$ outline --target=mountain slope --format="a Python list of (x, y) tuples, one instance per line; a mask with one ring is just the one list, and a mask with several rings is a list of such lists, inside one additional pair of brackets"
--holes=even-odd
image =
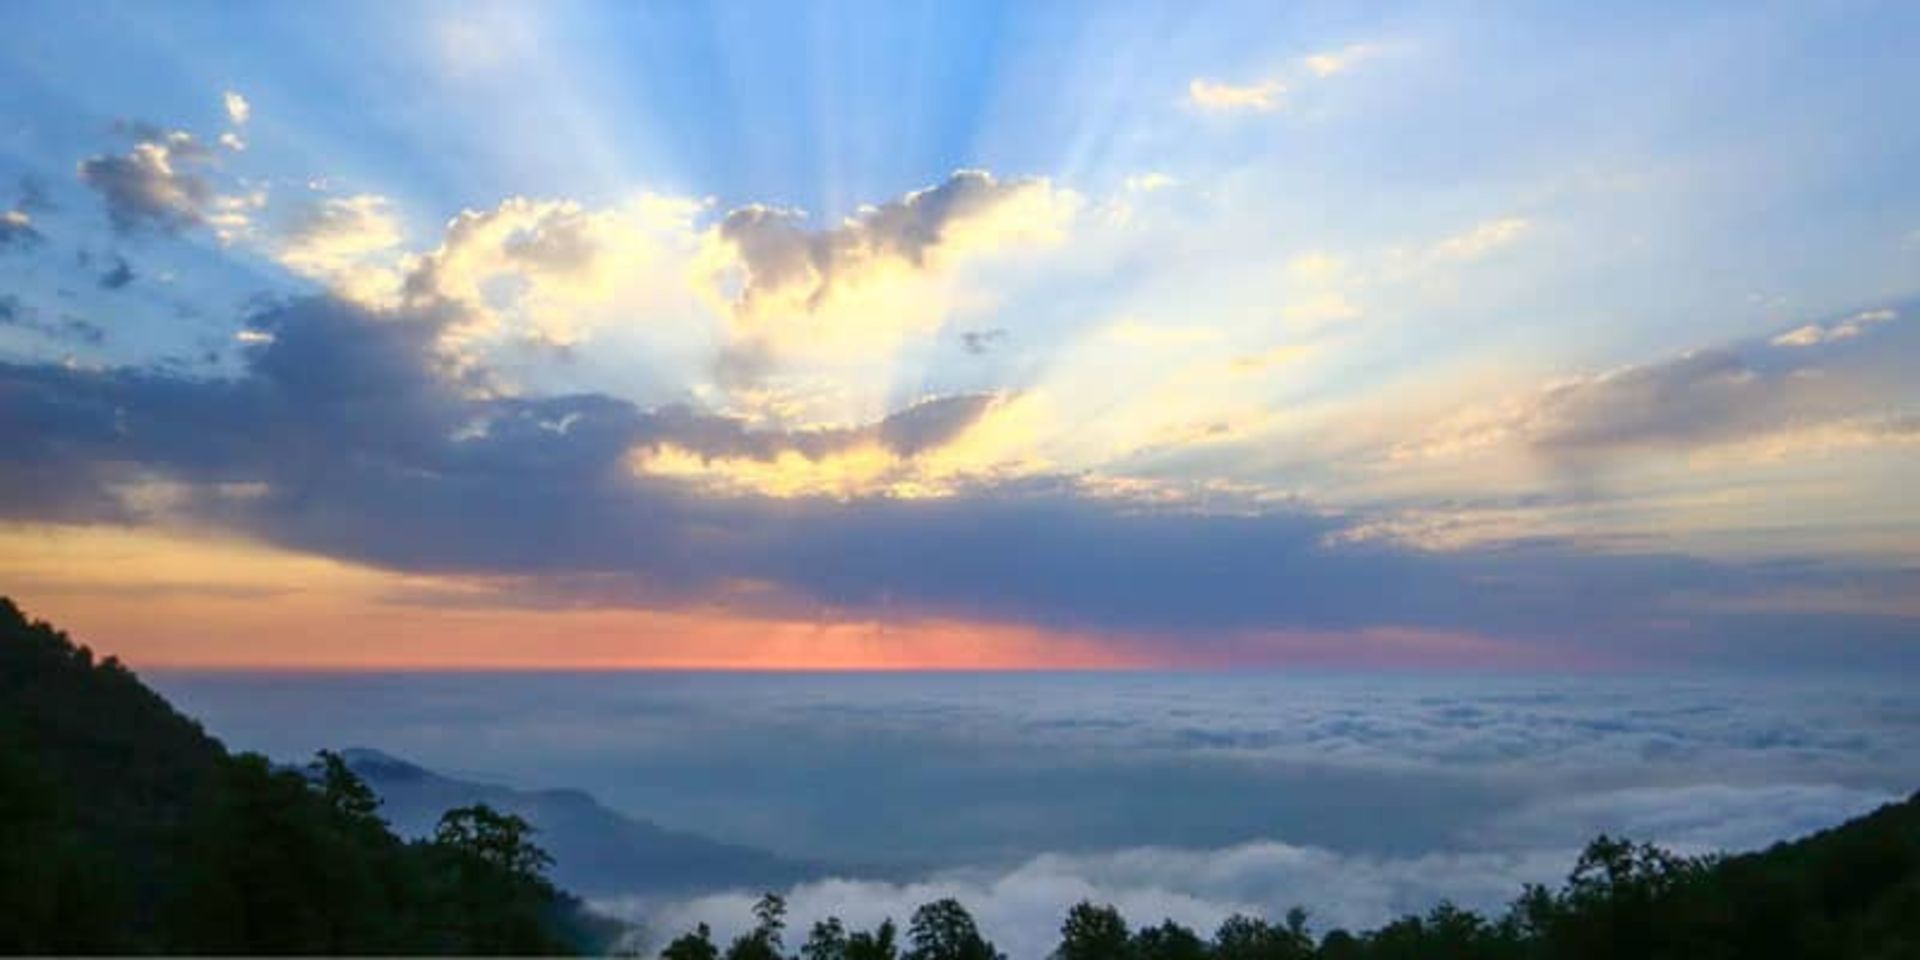
[(612, 931), (599, 928), (540, 874), (540, 853), (527, 842), (523, 822), (483, 809), (454, 810), (452, 829), (430, 841), (403, 842), (374, 816), (366, 789), (338, 759), (322, 757), (313, 774), (275, 767), (259, 755), (232, 755), (110, 657), (101, 661), (48, 624), (29, 621), (12, 602), (0, 597), (0, 953), (379, 954), (556, 953), (586, 947)]
[(355, 748), (341, 751), (351, 768), (385, 801), (381, 812), (399, 833), (409, 836), (427, 836), (441, 810), (478, 803), (521, 816), (538, 829), (540, 842), (554, 857), (553, 875), (564, 887), (587, 896), (695, 893), (729, 888), (776, 889), (831, 873), (825, 865), (789, 860), (764, 851), (671, 830), (615, 812), (580, 790), (562, 789), (528, 791), (450, 778), (373, 749)]

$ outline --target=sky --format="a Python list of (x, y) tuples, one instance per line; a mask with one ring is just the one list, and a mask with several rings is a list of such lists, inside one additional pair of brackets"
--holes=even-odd
[(1883, 671), (1920, 665), (1920, 223), (1920, 122), (1905, 101), (1920, 84), (1920, 8), (1896, 2), (1685, 4), (1324, 3), (294, 4), (10, 3), (0, 61), (0, 590), (134, 666), (377, 670), (660, 667), (773, 669), (1044, 668)]

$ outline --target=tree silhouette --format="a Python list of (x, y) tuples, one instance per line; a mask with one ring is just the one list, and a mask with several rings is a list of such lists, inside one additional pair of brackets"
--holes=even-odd
[(1109, 905), (1096, 906), (1086, 900), (1071, 907), (1061, 929), (1062, 941), (1053, 953), (1054, 960), (1131, 960), (1133, 946), (1126, 922), (1115, 908)]
[(897, 927), (890, 918), (885, 920), (873, 931), (857, 931), (849, 935), (846, 948), (845, 960), (895, 960), (898, 956)]
[(309, 777), (318, 784), (323, 800), (335, 813), (346, 821), (367, 825), (386, 826), (378, 813), (381, 802), (378, 796), (348, 765), (338, 752), (323, 749), (316, 753), (315, 760), (308, 765)]
[(916, 909), (910, 920), (908, 931), (908, 950), (904, 953), (905, 960), (1005, 960), (990, 943), (981, 936), (970, 913), (956, 900), (949, 898), (923, 905)]
[(1212, 955), (1210, 945), (1191, 929), (1166, 919), (1159, 926), (1144, 927), (1135, 934), (1132, 944), (1132, 951), (1136, 960), (1205, 960)]
[(753, 930), (735, 939), (728, 949), (726, 955), (727, 960), (783, 960), (783, 936), (787, 907), (784, 899), (775, 893), (767, 892), (757, 901), (753, 908), (756, 924)]
[(530, 881), (544, 882), (545, 870), (553, 864), (552, 856), (532, 841), (535, 830), (526, 820), (515, 814), (499, 812), (484, 803), (448, 809), (441, 817), (434, 832), (433, 843), (438, 846), (475, 859)]
[(712, 940), (710, 927), (705, 923), (699, 923), (694, 931), (680, 936), (668, 944), (660, 953), (660, 960), (719, 960), (720, 955), (718, 949)]

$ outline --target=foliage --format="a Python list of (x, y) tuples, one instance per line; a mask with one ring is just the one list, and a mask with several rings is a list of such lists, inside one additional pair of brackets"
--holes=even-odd
[(0, 953), (387, 954), (553, 954), (594, 946), (579, 904), (555, 890), (543, 875), (550, 861), (524, 820), (479, 806), (450, 811), (432, 841), (407, 843), (394, 836), (378, 816), (379, 798), (335, 754), (323, 750), (305, 770), (281, 768), (256, 754), (232, 755), (110, 657), (101, 661), (47, 624), (28, 621), (11, 602), (0, 597)]
[[(1590, 843), (1561, 888), (1527, 887), (1502, 916), (1490, 917), (1447, 903), (1360, 934), (1334, 928), (1315, 941), (1306, 912), (1292, 908), (1277, 922), (1241, 914), (1227, 918), (1210, 940), (1170, 920), (1133, 931), (1114, 907), (1081, 902), (1068, 910), (1052, 960), (1594, 960), (1617, 958), (1732, 960), (1824, 960), (1920, 958), (1920, 794), (1907, 801), (1801, 841), (1742, 856), (1700, 859), (1680, 857), (1649, 845), (1603, 836)], [(992, 960), (998, 956), (960, 903), (943, 899), (917, 909), (909, 927), (906, 960)], [(835, 917), (815, 923), (800, 960), (895, 960), (890, 920), (873, 934), (849, 930)], [(660, 955), (667, 960), (704, 960), (713, 954), (685, 952), (681, 939)], [(883, 938), (886, 947), (868, 952), (856, 946)]]

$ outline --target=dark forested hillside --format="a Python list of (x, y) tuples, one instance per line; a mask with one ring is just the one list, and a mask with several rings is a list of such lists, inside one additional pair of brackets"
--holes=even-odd
[(232, 755), (110, 657), (100, 660), (45, 623), (29, 622), (12, 602), (0, 597), (0, 953), (148, 952), (197, 953), (563, 953), (596, 946), (589, 918), (544, 879), (548, 859), (522, 819), (478, 805), (447, 811), (431, 838), (409, 843), (396, 838), (379, 816), (377, 799), (336, 754), (321, 754), (306, 771), (277, 768), (259, 755)]

